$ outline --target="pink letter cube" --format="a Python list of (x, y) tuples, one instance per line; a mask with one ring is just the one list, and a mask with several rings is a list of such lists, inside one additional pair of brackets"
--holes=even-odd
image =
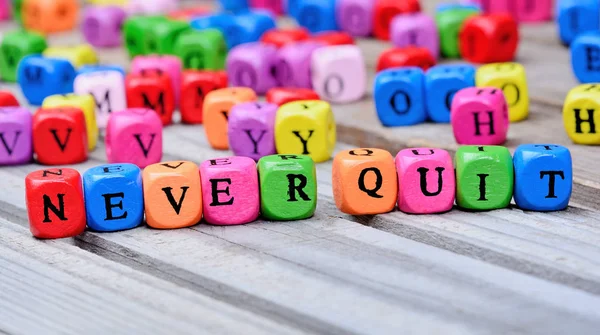
[(427, 48), (436, 59), (439, 55), (439, 38), (437, 26), (433, 18), (427, 14), (421, 13), (416, 13), (414, 14), (405, 14), (397, 15), (392, 21), (390, 31), (392, 43), (397, 47), (415, 46)]
[(280, 87), (303, 88), (312, 88), (311, 75), (311, 61), (313, 52), (319, 48), (324, 47), (323, 43), (310, 41), (300, 41), (302, 42), (291, 43), (284, 46), (278, 50), (277, 59), (276, 78)]
[(272, 14), (279, 15), (283, 14), (283, 1), (285, 0), (250, 0), (250, 6), (254, 9), (264, 9), (270, 11)]
[(354, 36), (366, 37), (371, 35), (373, 27), (374, 9), (375, 1), (371, 0), (338, 0), (337, 4), (336, 13), (337, 22), (340, 29)]
[(263, 94), (273, 87), (277, 86), (274, 70), (275, 70), (277, 49), (274, 45), (259, 42), (241, 44), (231, 49), (227, 56), (226, 66), (228, 78), (232, 86), (238, 86), (252, 88), (257, 94)]
[(175, 100), (176, 106), (179, 102), (179, 98), (181, 83), (182, 64), (180, 58), (176, 56), (164, 55), (150, 55), (146, 56), (137, 56), (132, 60), (131, 69), (131, 74), (139, 74), (145, 70), (157, 70), (161, 71), (169, 76), (175, 95)]
[(236, 105), (229, 111), (228, 128), (229, 144), (230, 148), (236, 156), (246, 156), (258, 161), (261, 157), (269, 155), (276, 154), (274, 134), (274, 126), (276, 113), (279, 107), (275, 104), (263, 102), (250, 102)]
[(85, 9), (83, 17), (82, 28), (82, 32), (87, 42), (96, 47), (112, 47), (121, 45), (122, 41), (122, 24), (126, 17), (126, 13), (121, 7), (115, 6), (90, 6)]
[(200, 175), (202, 187), (204, 218), (207, 223), (218, 225), (232, 225), (248, 223), (256, 220), (259, 214), (260, 202), (258, 176), (256, 164), (254, 160), (248, 157), (237, 156), (207, 160), (200, 165)]
[(136, 165), (141, 168), (160, 162), (162, 158), (162, 135), (163, 127), (162, 122), (158, 114), (151, 109), (137, 108), (131, 108), (112, 113), (109, 118), (106, 130), (105, 141), (107, 159), (109, 163), (131, 163)]
[(469, 145), (502, 145), (506, 140), (509, 126), (508, 109), (505, 97), (501, 89), (493, 88), (488, 88), (473, 87), (463, 89), (456, 93), (453, 99), (451, 107), (451, 122), (453, 130), (457, 143)]
[(25, 164), (30, 162), (32, 158), (32, 114), (28, 109), (21, 107), (0, 107), (0, 166), (4, 165)]
[(313, 52), (311, 66), (313, 88), (323, 100), (325, 100), (336, 103), (346, 103), (358, 100), (362, 98), (366, 92), (367, 77), (366, 66), (362, 53), (359, 47), (354, 45), (340, 45), (320, 48)]
[(451, 210), (455, 199), (455, 178), (454, 169), (451, 156), (447, 151), (441, 149), (423, 148), (415, 148), (401, 150), (395, 158), (399, 186), (398, 205), (400, 210), (407, 213), (420, 214), (428, 214), (445, 212)]
[(81, 73), (76, 76), (74, 82), (74, 93), (79, 95), (90, 94), (94, 97), (96, 104), (96, 121), (99, 128), (105, 129), (109, 116), (112, 112), (124, 110), (127, 106), (124, 77), (121, 72), (114, 70), (107, 70), (105, 71), (97, 71)]

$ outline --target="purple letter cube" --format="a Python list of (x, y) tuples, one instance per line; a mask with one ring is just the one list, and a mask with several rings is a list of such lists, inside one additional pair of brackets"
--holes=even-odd
[(361, 37), (369, 36), (372, 32), (373, 27), (374, 7), (375, 1), (371, 0), (337, 0), (336, 18), (340, 29), (354, 36), (363, 36)]
[(398, 47), (417, 46), (427, 48), (436, 59), (439, 55), (439, 37), (437, 27), (433, 18), (423, 13), (417, 13), (415, 14), (405, 14), (397, 15), (392, 21), (390, 30), (391, 40), (394, 45)]
[(238, 156), (246, 156), (258, 161), (261, 157), (274, 154), (276, 153), (274, 134), (274, 126), (275, 118), (278, 106), (274, 104), (263, 102), (250, 102), (236, 105), (229, 111), (228, 127), (229, 141), (230, 149)]
[(312, 88), (311, 77), (311, 61), (313, 52), (317, 49), (326, 46), (320, 42), (302, 41), (300, 42), (292, 43), (284, 46), (278, 50), (276, 75), (279, 86), (283, 87), (302, 88)]
[(122, 28), (122, 24), (126, 17), (126, 13), (122, 8), (115, 6), (91, 6), (86, 8), (83, 16), (82, 29), (83, 34), (87, 42), (96, 47), (113, 47), (121, 45), (122, 40), (121, 36)]
[(0, 165), (26, 164), (30, 162), (32, 158), (32, 115), (28, 109), (21, 107), (0, 107)]
[(226, 62), (227, 75), (231, 86), (239, 86), (251, 88), (258, 94), (264, 94), (270, 89), (277, 86), (274, 72), (276, 59), (277, 48), (272, 45), (259, 42), (240, 44), (229, 51)]

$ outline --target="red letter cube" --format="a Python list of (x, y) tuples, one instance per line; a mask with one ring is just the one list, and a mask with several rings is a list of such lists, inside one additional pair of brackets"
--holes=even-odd
[(202, 124), (202, 108), (205, 96), (210, 92), (219, 89), (227, 87), (227, 76), (225, 71), (191, 70), (185, 70), (182, 75), (182, 91), (180, 105), (180, 110), (183, 123), (194, 124)]
[(282, 29), (276, 28), (266, 31), (262, 36), (260, 40), (261, 42), (274, 45), (279, 48), (287, 44), (309, 39), (310, 36), (308, 30), (305, 28), (300, 27), (293, 29)]
[(512, 15), (508, 14), (499, 13), (497, 14), (491, 14), (474, 16), (466, 20), (461, 30), (459, 37), (459, 42), (461, 57), (469, 61), (479, 63), (507, 62), (513, 60), (518, 46), (519, 36), (518, 25)]
[(87, 159), (88, 151), (88, 142), (85, 119), (83, 112), (79, 108), (42, 108), (37, 111), (33, 117), (33, 147), (36, 158), (40, 164), (51, 165), (57, 165), (74, 164), (82, 162)]
[(172, 117), (175, 107), (175, 95), (171, 83), (170, 77), (164, 72), (157, 70), (146, 70), (136, 74), (131, 74), (127, 75), (125, 83), (127, 99), (127, 104), (128, 108), (148, 108), (153, 110), (158, 113), (164, 125), (172, 124)]
[(414, 66), (422, 68), (425, 71), (436, 64), (436, 60), (429, 50), (423, 47), (416, 47), (408, 46), (410, 47), (398, 48), (394, 48), (384, 51), (379, 57), (377, 65), (377, 72), (390, 68), (401, 67)]

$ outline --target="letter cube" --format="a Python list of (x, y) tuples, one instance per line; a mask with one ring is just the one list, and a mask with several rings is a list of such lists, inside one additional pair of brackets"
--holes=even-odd
[(261, 36), (260, 42), (273, 45), (280, 48), (288, 44), (306, 40), (310, 37), (308, 30), (299, 26), (298, 28), (286, 29), (275, 28), (267, 31)]
[(178, 0), (128, 0), (127, 6), (128, 12), (133, 14), (150, 15), (161, 15), (177, 9)]
[(91, 95), (93, 99), (96, 122), (99, 129), (105, 129), (108, 118), (111, 113), (125, 109), (127, 106), (127, 102), (125, 92), (125, 86), (124, 75), (117, 70), (100, 70), (102, 71), (79, 72), (74, 81), (74, 92), (78, 95)]
[(340, 29), (354, 36), (361, 37), (367, 37), (371, 35), (373, 29), (374, 11), (374, 1), (370, 0), (337, 0), (336, 16), (337, 22)]
[(88, 140), (84, 114), (80, 109), (72, 107), (65, 107), (63, 108), (44, 108), (40, 109), (34, 114), (32, 122), (33, 136), (33, 149), (38, 163), (46, 165), (63, 165), (80, 163), (87, 160), (88, 150)]
[(298, 3), (297, 12), (295, 19), (299, 25), (308, 29), (312, 33), (333, 30), (339, 30), (336, 21), (336, 0), (304, 0)]
[(236, 156), (244, 156), (249, 157), (257, 161), (264, 156), (271, 155), (276, 153), (274, 134), (275, 117), (279, 106), (274, 104), (262, 102), (249, 102), (236, 105), (230, 110), (228, 122), (228, 133), (229, 147)]
[(426, 70), (436, 65), (436, 60), (429, 50), (425, 48), (409, 46), (410, 47), (396, 48), (392, 48), (385, 51), (380, 54), (377, 64), (377, 72), (392, 68), (409, 67), (419, 67)]
[(508, 207), (513, 195), (514, 175), (512, 158), (510, 153), (506, 147), (496, 146), (462, 146), (457, 151), (455, 155), (456, 183), (456, 202), (459, 207), (471, 210), (487, 210), (498, 209)]
[(434, 19), (429, 15), (422, 13), (416, 13), (412, 14), (401, 14), (396, 16), (391, 22), (390, 35), (392, 43), (397, 47), (401, 47), (414, 46), (426, 48), (435, 59), (437, 59), (439, 55), (439, 37), (437, 27)]
[(223, 71), (208, 71), (186, 70), (182, 74), (182, 92), (180, 96), (180, 112), (183, 123), (194, 124), (202, 124), (202, 119), (204, 99), (207, 94), (215, 90), (227, 87), (227, 74)]
[(24, 0), (22, 7), (22, 18), (24, 27), (29, 30), (47, 34), (71, 30), (76, 26), (79, 12), (79, 2), (76, 0)]
[(398, 196), (398, 185), (396, 169), (392, 155), (387, 150), (368, 148), (361, 148), (342, 151), (335, 156), (332, 168), (332, 176), (333, 192), (336, 205), (342, 212), (353, 215), (370, 215), (390, 212), (394, 209)]
[(204, 211), (204, 219), (207, 223), (215, 225), (234, 225), (248, 223), (254, 221), (258, 218), (260, 206), (260, 200), (258, 176), (256, 164), (252, 158), (236, 156), (223, 158), (210, 159), (200, 164), (200, 173)]
[(476, 85), (479, 87), (494, 87), (502, 90), (506, 99), (509, 109), (509, 121), (514, 122), (522, 121), (527, 118), (529, 113), (529, 98), (527, 81), (524, 66), (518, 63), (498, 63), (481, 66), (477, 71), (476, 76)]
[(145, 42), (146, 46), (145, 47), (146, 52), (152, 54), (158, 54), (162, 55), (173, 54), (174, 50), (174, 45), (179, 36), (184, 32), (190, 29), (189, 23), (175, 20), (159, 20), (149, 27), (150, 28), (146, 31)]
[(459, 40), (459, 34), (464, 23), (469, 17), (476, 16), (479, 12), (478, 10), (466, 7), (459, 7), (437, 12), (435, 18), (438, 29), (440, 44), (441, 56), (448, 58), (458, 58), (460, 55)]
[(270, 0), (250, 0), (250, 6), (255, 9), (262, 9), (270, 11), (272, 14), (277, 15), (281, 15), (283, 12), (283, 7), (282, 2), (283, 0), (274, 1)]
[(585, 32), (578, 35), (571, 44), (570, 49), (572, 70), (577, 79), (582, 83), (595, 83), (600, 82), (600, 32), (596, 31), (591, 32)]
[(142, 175), (146, 222), (150, 227), (158, 229), (174, 229), (187, 227), (195, 225), (201, 220), (203, 211), (202, 200), (202, 193), (199, 170), (196, 164), (186, 161), (171, 161), (149, 165), (143, 171)]
[(76, 72), (73, 66), (69, 61), (64, 59), (50, 58), (43, 57), (39, 55), (31, 55), (22, 59), (17, 70), (17, 80), (24, 96), (31, 105), (41, 105), (44, 99), (48, 96), (58, 94), (65, 94), (73, 92), (73, 84)]
[(420, 5), (418, 0), (406, 0), (402, 1), (390, 0), (374, 0), (374, 22), (373, 33), (376, 38), (383, 40), (390, 40), (390, 29), (393, 18), (400, 14), (419, 12), (420, 10)]
[(96, 166), (86, 171), (83, 175), (83, 183), (87, 224), (90, 229), (103, 232), (110, 232), (134, 228), (142, 224), (144, 217), (144, 202), (142, 184), (142, 173), (139, 167), (132, 164), (123, 163)]
[(126, 15), (125, 11), (120, 6), (88, 6), (84, 12), (82, 22), (82, 32), (84, 37), (87, 42), (96, 47), (113, 47), (120, 46), (122, 42), (121, 31)]
[(402, 149), (398, 154), (395, 160), (398, 177), (398, 208), (403, 212), (415, 214), (429, 214), (446, 212), (452, 209), (454, 203), (456, 184), (452, 159), (449, 153), (443, 149), (423, 148)]
[(318, 94), (311, 89), (297, 88), (291, 88), (279, 87), (277, 88), (272, 88), (267, 92), (266, 97), (267, 102), (275, 104), (281, 106), (289, 102), (304, 100), (319, 100), (320, 98)]
[(88, 150), (93, 151), (96, 146), (99, 133), (95, 117), (95, 103), (93, 97), (88, 94), (82, 95), (69, 94), (65, 95), (53, 95), (45, 98), (42, 104), (42, 108), (50, 108), (71, 107), (76, 108), (82, 111), (84, 115), (86, 124), (86, 130), (88, 138)]
[(0, 76), (4, 82), (17, 82), (17, 69), (20, 61), (26, 56), (32, 54), (39, 54), (45, 49), (47, 45), (44, 37), (34, 32), (20, 31), (5, 33), (0, 43)]
[(279, 154), (308, 155), (317, 163), (329, 160), (335, 146), (336, 140), (336, 127), (334, 117), (328, 102), (316, 100), (307, 100), (288, 103), (280, 107), (276, 115), (275, 126), (275, 137), (276, 149)]
[(543, 211), (555, 211), (567, 208), (571, 196), (573, 180), (571, 154), (567, 148), (562, 146), (549, 144), (526, 144), (518, 146), (513, 157), (515, 180), (514, 200), (517, 206), (524, 210)]
[(277, 85), (275, 74), (277, 57), (276, 59), (277, 48), (273, 45), (258, 42), (254, 43), (247, 43), (236, 46), (228, 53), (226, 64), (227, 74), (232, 86), (236, 86), (247, 87), (253, 90), (258, 94), (263, 94)]
[(459, 33), (459, 45), (461, 57), (467, 61), (478, 63), (507, 62), (513, 60), (519, 43), (519, 34), (517, 22), (510, 14), (503, 13), (474, 16), (466, 19)]
[(430, 120), (441, 123), (449, 123), (450, 119), (451, 105), (455, 94), (462, 89), (475, 86), (475, 67), (469, 64), (444, 64), (432, 67), (426, 72), (425, 79), (425, 89), (427, 114)]
[(74, 67), (79, 67), (86, 64), (94, 64), (98, 63), (97, 55), (94, 49), (88, 44), (81, 44), (81, 45), (66, 47), (49, 47), (44, 50), (42, 54), (45, 57), (56, 58), (60, 58), (65, 59), (71, 62)]
[(455, 94), (451, 107), (451, 120), (454, 136), (458, 144), (483, 145), (498, 145), (503, 144), (506, 140), (509, 126), (508, 107), (504, 95), (500, 89), (494, 88), (477, 88), (473, 87), (463, 89)]
[(129, 16), (124, 22), (123, 29), (124, 42), (130, 58), (140, 55), (143, 55), (149, 53), (147, 49), (147, 35), (152, 27), (160, 22), (168, 20), (163, 16)]
[(257, 42), (265, 32), (276, 27), (274, 18), (267, 12), (255, 11), (257, 12), (249, 12), (237, 15), (230, 22), (226, 23), (225, 29), (223, 32), (229, 49), (244, 43)]
[(317, 185), (315, 164), (309, 156), (303, 155), (273, 155), (262, 157), (258, 163), (258, 171), (260, 183), (260, 209), (263, 217), (268, 220), (281, 221), (301, 220), (311, 217), (315, 212), (317, 201)]
[(107, 161), (110, 163), (131, 163), (143, 168), (149, 165), (160, 162), (162, 158), (163, 136), (163, 125), (158, 114), (149, 109), (137, 108), (130, 108), (110, 115), (106, 129), (105, 142)]
[(21, 107), (0, 107), (0, 166), (8, 165), (25, 164), (30, 162), (32, 158), (32, 115), (28, 109)]
[(596, 125), (600, 126), (600, 97), (600, 84), (586, 84), (575, 87), (571, 90), (566, 97), (563, 109), (563, 121), (566, 132), (573, 142), (577, 144), (600, 145), (600, 132)]
[(417, 67), (408, 67), (406, 68), (390, 69), (380, 72), (376, 75), (374, 89), (374, 99), (377, 115), (382, 124), (388, 127), (413, 125), (425, 122), (427, 116), (425, 106), (426, 105), (424, 87), (424, 74), (422, 69)]
[(229, 11), (234, 13), (243, 12), (247, 11), (249, 8), (248, 0), (218, 0), (219, 5), (222, 11)]
[(278, 50), (276, 64), (275, 75), (279, 86), (301, 88), (312, 88), (311, 75), (311, 66), (312, 54), (319, 48), (324, 46), (322, 43), (309, 41), (301, 41), (283, 46)]
[(170, 78), (168, 75), (162, 72), (153, 70), (145, 70), (138, 74), (128, 74), (125, 80), (127, 103), (128, 108), (148, 108), (154, 110), (160, 117), (164, 125), (168, 125), (172, 123), (172, 116), (175, 109), (175, 97)]
[(0, 90), (0, 107), (6, 107), (19, 106), (20, 104), (11, 92), (7, 91)]
[(548, 21), (552, 18), (553, 6), (553, 0), (533, 0), (531, 1), (514, 1), (515, 11), (516, 16), (520, 22), (539, 22)]
[(175, 99), (175, 103), (179, 101), (181, 81), (182, 63), (180, 59), (176, 56), (167, 55), (163, 56), (153, 55), (147, 56), (138, 56), (133, 59), (131, 65), (131, 74), (144, 74), (144, 72), (153, 70), (166, 75), (170, 79)]
[(187, 30), (181, 33), (176, 40), (173, 49), (173, 53), (180, 58), (184, 69), (198, 69), (217, 70), (224, 69), (225, 60), (227, 56), (227, 47), (222, 33), (216, 29), (207, 29), (202, 31), (192, 30)]
[(322, 99), (336, 103), (349, 103), (360, 99), (366, 94), (367, 74), (366, 65), (361, 51), (359, 47), (354, 45), (342, 45), (340, 46), (330, 46), (317, 49), (313, 52), (311, 61), (312, 81), (313, 88)]
[(229, 113), (233, 106), (242, 103), (256, 101), (257, 97), (254, 91), (251, 88), (237, 87), (218, 89), (210, 92), (204, 97), (203, 112), (202, 110), (204, 127), (208, 141), (213, 148), (226, 151), (229, 147), (228, 136), (228, 123)]
[(569, 45), (580, 33), (591, 31), (597, 31), (600, 27), (600, 16), (596, 14), (600, 11), (600, 3), (595, 0), (558, 0), (556, 10), (556, 21), (560, 39), (564, 44)]
[(26, 203), (31, 234), (37, 238), (50, 239), (70, 237), (76, 236), (84, 232), (86, 225), (86, 216), (81, 177), (77, 170), (66, 168), (39, 170), (29, 173), (25, 179)]
[(351, 45), (355, 44), (353, 37), (349, 34), (345, 32), (335, 31), (325, 31), (323, 32), (316, 33), (309, 39), (312, 41), (321, 43), (326, 46), (345, 45)]

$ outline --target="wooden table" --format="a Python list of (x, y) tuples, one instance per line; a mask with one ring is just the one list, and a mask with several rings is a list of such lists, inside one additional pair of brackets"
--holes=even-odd
[[(524, 212), (516, 208), (471, 214), (457, 209), (442, 215), (409, 215), (398, 212), (375, 216), (347, 216), (337, 210), (332, 200), (331, 162), (318, 164), (319, 198), (316, 215), (312, 219), (296, 222), (260, 222), (236, 227), (218, 227), (201, 224), (187, 229), (160, 231), (144, 227), (116, 233), (87, 232), (74, 239), (42, 241), (30, 237), (24, 199), (24, 176), (42, 166), (32, 165), (0, 168), (0, 309), (0, 333), (138, 334), (161, 333), (284, 334), (307, 333), (342, 334), (600, 334), (600, 148), (572, 145), (561, 124), (561, 106), (566, 93), (576, 82), (570, 69), (568, 50), (558, 44), (553, 23), (523, 27), (518, 60), (526, 66), (532, 102), (530, 119), (512, 125), (507, 145), (512, 149), (521, 143), (548, 142), (566, 145), (572, 150), (575, 165), (574, 192), (569, 210), (553, 213)], [(338, 150), (363, 146), (386, 148), (395, 154), (400, 148), (431, 145), (453, 151), (457, 148), (449, 125), (430, 123), (412, 127), (384, 128), (377, 121), (371, 96), (358, 103), (333, 106), (339, 133)], [(201, 126), (177, 125), (165, 129), (164, 160), (202, 160), (231, 154), (210, 149)], [(376, 56), (390, 45), (372, 40), (360, 40), (372, 77)], [(120, 50), (100, 50), (101, 61), (128, 65), (124, 51)], [(87, 162), (75, 166), (81, 171), (106, 162), (102, 143)], [(80, 34), (70, 33), (50, 37), (50, 46), (82, 41)], [(15, 85), (2, 83), (2, 87), (18, 91)], [(436, 1), (424, 1), (430, 11)], [(2, 24), (0, 31), (5, 31), (10, 25)]]

